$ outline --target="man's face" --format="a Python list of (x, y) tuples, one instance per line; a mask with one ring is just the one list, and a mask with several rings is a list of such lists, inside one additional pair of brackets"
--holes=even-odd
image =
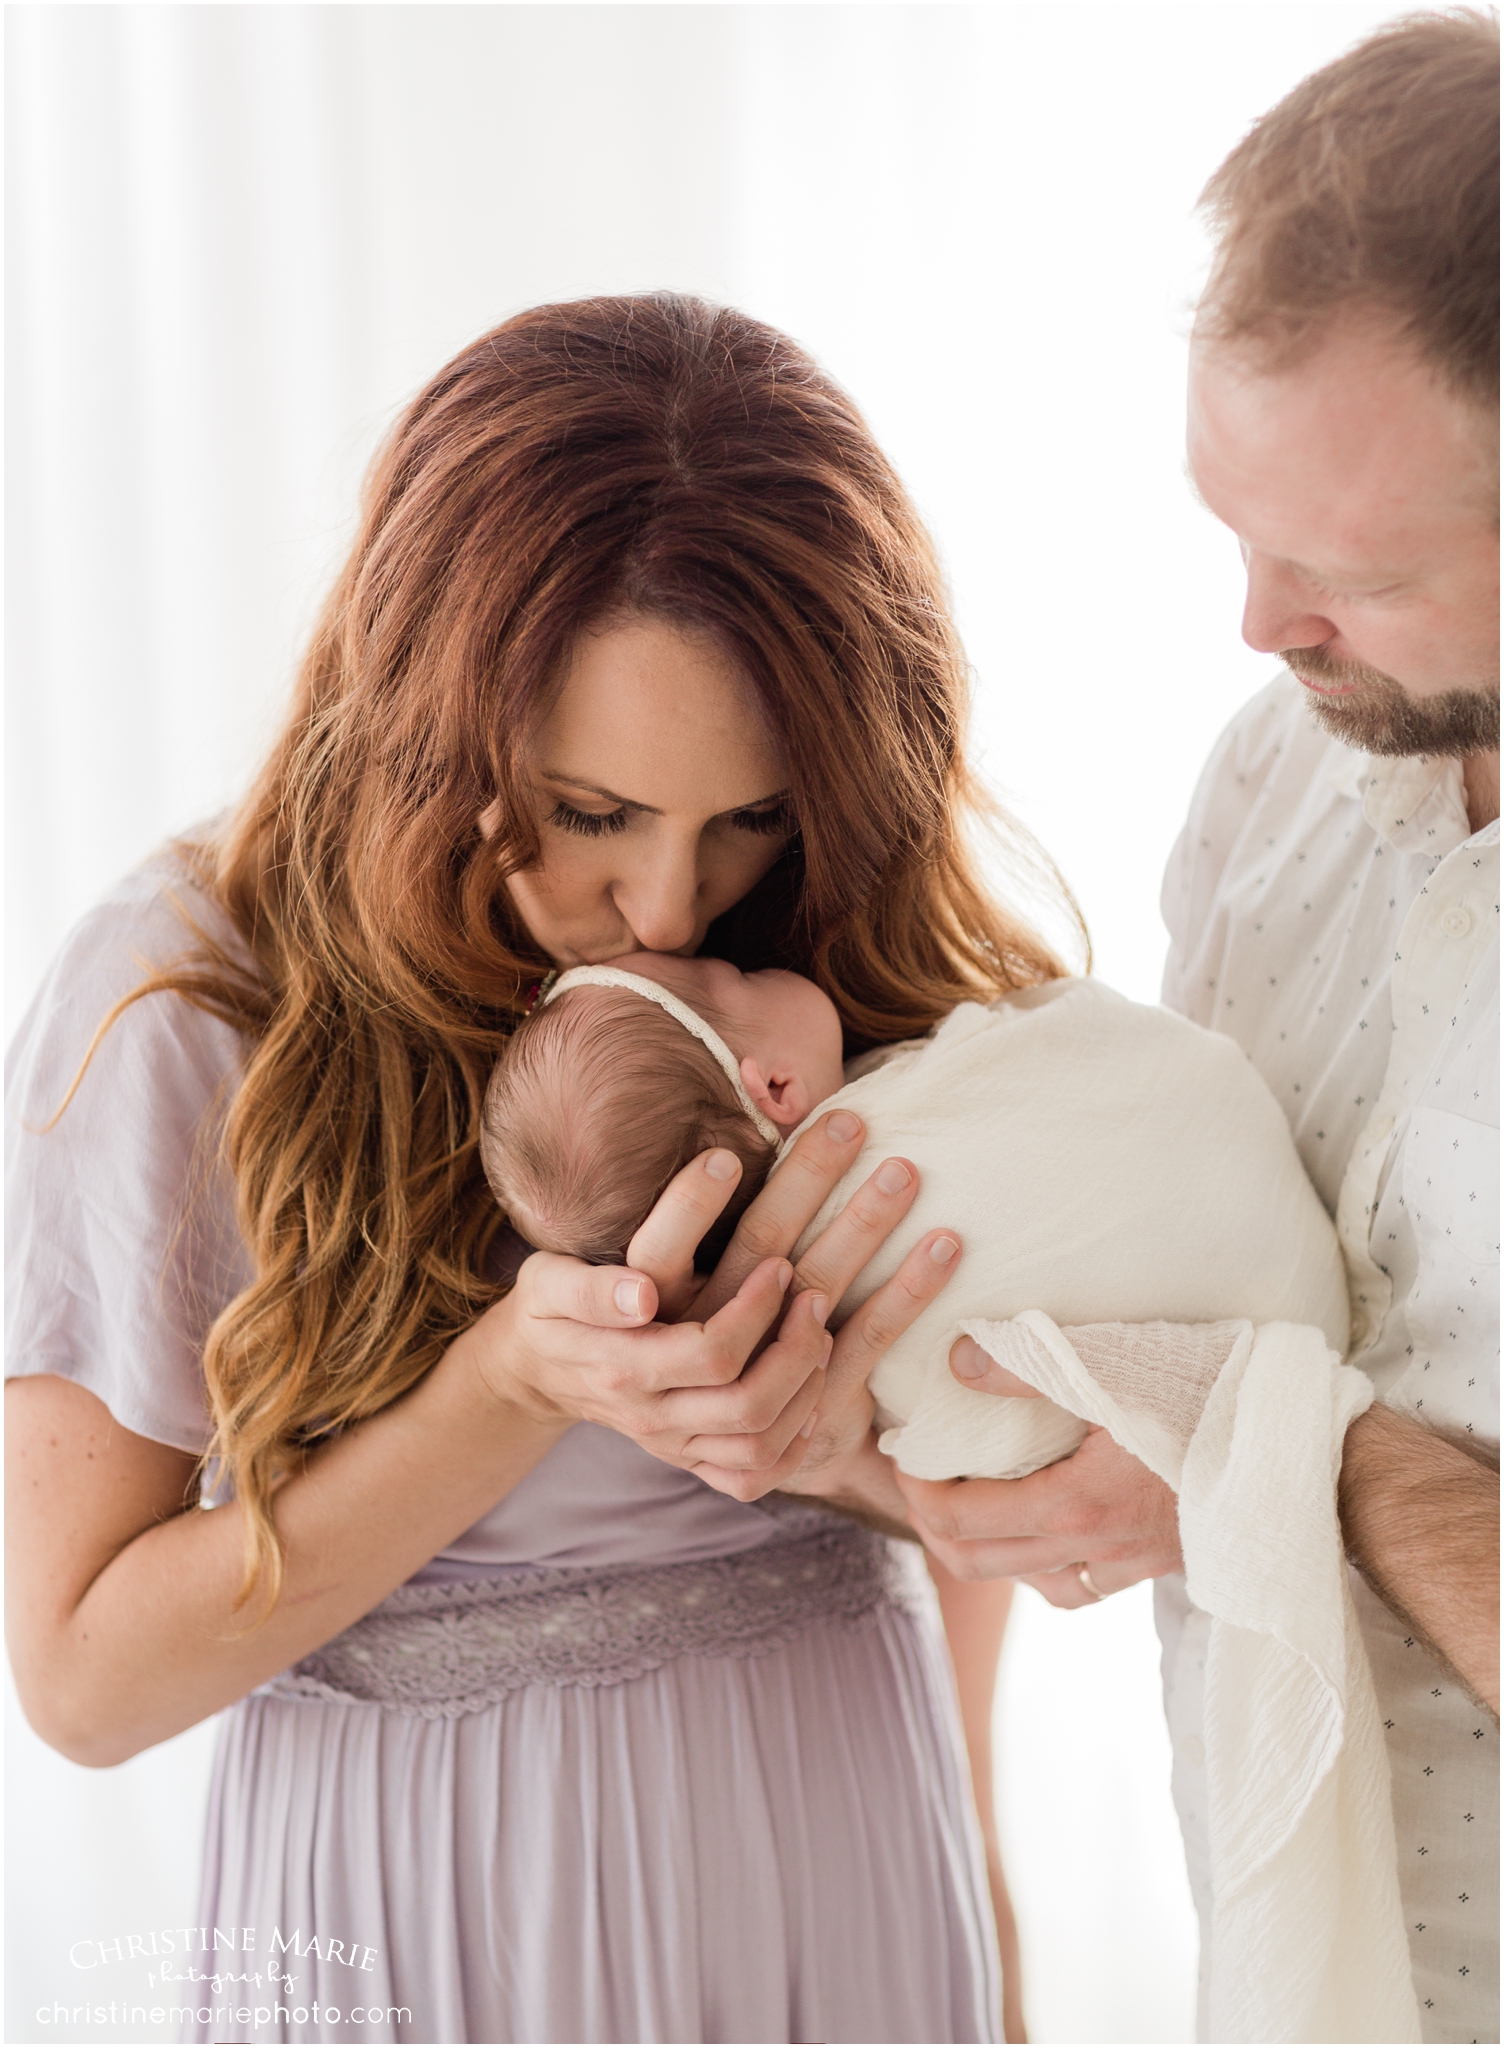
[(1273, 373), (1227, 345), (1192, 341), (1187, 454), (1191, 476), (1205, 504), (1238, 536), (1249, 579), (1242, 634), (1251, 647), (1279, 655), (1305, 686), (1319, 721), (1338, 737), (1377, 754), (1480, 753), (1498, 749), (1498, 553), (1496, 423), (1442, 387), (1426, 367), (1376, 324), (1353, 321), (1336, 327), (1311, 356)]

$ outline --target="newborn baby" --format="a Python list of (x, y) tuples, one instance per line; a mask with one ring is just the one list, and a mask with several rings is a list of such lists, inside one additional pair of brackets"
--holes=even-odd
[[(514, 1036), (488, 1090), (482, 1151), (494, 1189), (535, 1245), (615, 1263), (668, 1179), (704, 1148), (726, 1145), (744, 1161), (737, 1203), (744, 1207), (807, 1117), (838, 1102), (865, 1120), (864, 1152), (800, 1240), (801, 1252), (885, 1154), (912, 1158), (922, 1181), (908, 1219), (844, 1296), (833, 1322), (884, 1282), (918, 1234), (943, 1223), (961, 1232), (965, 1254), (944, 1291), (885, 1355), (870, 1380), (887, 1451), (919, 1478), (1018, 1477), (1073, 1452), (1093, 1423), (1175, 1490), (1191, 1619), (1179, 1650), (1202, 1670), (1205, 1804), (1212, 1900), (1206, 1980), (1210, 2040), (1418, 2041), (1382, 1730), (1352, 1605), (1334, 1490), (1346, 1429), (1374, 1397), (1366, 1375), (1339, 1362), (1348, 1340), (1348, 1300), (1335, 1232), (1304, 1174), (1280, 1108), (1235, 1043), (1087, 980), (1059, 979), (986, 1005), (961, 1004), (929, 1038), (868, 1055), (843, 1073), (838, 1013), (813, 983), (783, 971), (743, 975), (721, 961), (641, 955), (564, 974)], [(947, 1369), (951, 1343), (964, 1331), (1044, 1398), (996, 1398), (962, 1388)]]
[(1093, 980), (1062, 979), (1018, 992), (990, 1006), (962, 1003), (929, 1038), (868, 1055), (844, 1074), (836, 1008), (810, 980), (781, 970), (745, 975), (720, 960), (640, 954), (563, 974), (512, 1038), (487, 1091), (481, 1152), (492, 1186), (520, 1232), (537, 1247), (614, 1264), (670, 1178), (702, 1150), (724, 1145), (744, 1163), (736, 1198), (702, 1255), (711, 1264), (741, 1212), (807, 1118), (838, 1103), (859, 1113), (867, 1129), (863, 1153), (800, 1241), (807, 1246), (883, 1156), (900, 1153), (918, 1166), (922, 1184), (906, 1228), (878, 1253), (831, 1317), (834, 1326), (890, 1276), (917, 1235), (942, 1223), (959, 1230), (966, 1254), (944, 1293), (888, 1352), (871, 1379), (885, 1449), (917, 1477), (1016, 1476), (1073, 1450), (1086, 1424), (1050, 1400), (1006, 1400), (967, 1391), (950, 1376), (947, 1354), (964, 1324), (1040, 1312), (1058, 1325), (1249, 1322), (1315, 1325), (1339, 1356), (1347, 1347), (1349, 1309), (1336, 1234), (1302, 1169), (1281, 1110), (1236, 1044), (1161, 1010), (1131, 1003)]

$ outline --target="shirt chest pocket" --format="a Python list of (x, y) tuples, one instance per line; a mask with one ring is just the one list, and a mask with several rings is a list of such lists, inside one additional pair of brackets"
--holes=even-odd
[(1458, 1272), (1459, 1268), (1496, 1269), (1499, 1261), (1499, 1133), (1495, 1127), (1446, 1111), (1421, 1106), (1413, 1112), (1405, 1146), (1403, 1177), (1405, 1205), (1416, 1235), (1423, 1284), (1429, 1267), (1435, 1274)]

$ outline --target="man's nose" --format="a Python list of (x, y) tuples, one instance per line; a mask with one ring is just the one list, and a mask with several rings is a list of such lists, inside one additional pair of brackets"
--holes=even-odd
[(1336, 637), (1338, 629), (1328, 617), (1313, 608), (1309, 589), (1291, 570), (1253, 551), (1246, 551), (1247, 593), (1242, 623), (1242, 637), (1251, 648), (1263, 653), (1278, 653), (1288, 649), (1322, 645)]
[(669, 954), (693, 945), (698, 936), (698, 874), (692, 849), (668, 849), (654, 861), (619, 881), (613, 893), (618, 910), (627, 922), (642, 950)]

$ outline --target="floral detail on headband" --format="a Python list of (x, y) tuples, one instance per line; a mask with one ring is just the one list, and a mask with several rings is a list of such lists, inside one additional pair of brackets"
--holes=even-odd
[(525, 1014), (530, 1016), (540, 1003), (545, 1000), (559, 978), (560, 969), (554, 967), (541, 980), (532, 985), (528, 991), (525, 1006)]

